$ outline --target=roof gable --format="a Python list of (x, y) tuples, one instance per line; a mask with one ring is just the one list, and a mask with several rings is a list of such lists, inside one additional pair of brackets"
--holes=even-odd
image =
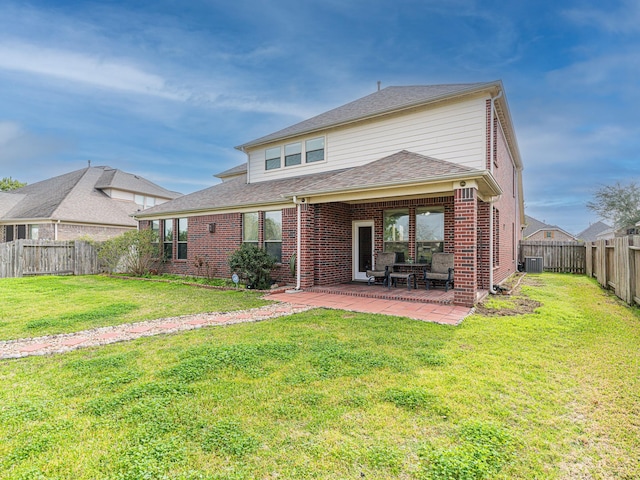
[(153, 183), (142, 177), (122, 171), (118, 169), (113, 169), (109, 167), (97, 167), (104, 169), (102, 174), (96, 183), (95, 188), (103, 190), (108, 189), (115, 189), (167, 199), (173, 199), (181, 195), (176, 192), (170, 191)]
[(242, 149), (324, 129), (384, 114), (393, 112), (452, 97), (498, 87), (502, 89), (501, 82), (489, 82), (487, 83), (452, 84), (417, 86), (391, 86), (369, 95), (306, 120), (286, 128), (236, 147)]

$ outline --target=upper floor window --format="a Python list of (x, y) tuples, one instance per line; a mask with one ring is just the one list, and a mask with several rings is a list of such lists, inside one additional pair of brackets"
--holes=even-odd
[(301, 156), (302, 148), (302, 144), (299, 142), (295, 143), (289, 144), (285, 146), (285, 160), (284, 164), (287, 166), (297, 165), (301, 164), (302, 154)]
[(277, 147), (267, 148), (265, 151), (265, 170), (272, 170), (281, 168), (281, 166), (287, 167), (301, 165), (304, 158), (304, 163), (311, 163), (325, 160), (325, 137), (310, 139), (303, 142), (296, 142)]
[(306, 156), (306, 163), (316, 162), (324, 160), (324, 137), (308, 140), (305, 142)]
[(137, 205), (142, 209), (149, 208), (155, 206), (156, 202), (156, 201), (155, 197), (152, 197), (139, 194), (134, 194), (134, 200)]
[(270, 148), (265, 151), (265, 169), (268, 170), (280, 168), (281, 164), (281, 147), (276, 147), (274, 148)]

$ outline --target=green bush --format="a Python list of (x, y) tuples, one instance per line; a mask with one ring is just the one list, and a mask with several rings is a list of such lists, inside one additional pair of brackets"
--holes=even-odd
[(98, 257), (109, 273), (119, 272), (142, 276), (149, 273), (149, 272), (158, 260), (159, 254), (159, 248), (157, 234), (149, 229), (135, 231), (129, 231), (117, 237), (112, 238), (102, 243), (98, 250)]
[(245, 243), (229, 257), (229, 264), (232, 271), (237, 273), (246, 283), (248, 288), (265, 289), (269, 289), (271, 285), (271, 271), (275, 265), (276, 259), (264, 250), (254, 245)]

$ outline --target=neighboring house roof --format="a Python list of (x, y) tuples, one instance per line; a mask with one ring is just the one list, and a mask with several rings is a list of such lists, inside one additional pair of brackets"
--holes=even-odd
[(182, 195), (178, 192), (170, 191), (140, 176), (122, 171), (118, 169), (113, 169), (109, 167), (103, 167), (104, 171), (99, 180), (95, 183), (95, 188), (100, 190), (113, 189), (122, 190), (156, 197), (172, 199)]
[(286, 128), (236, 147), (241, 150), (249, 147), (267, 143), (293, 136), (304, 134), (337, 126), (417, 106), (451, 97), (457, 96), (492, 87), (502, 88), (501, 81), (480, 83), (413, 86), (391, 86), (359, 99), (311, 118)]
[(540, 221), (530, 216), (526, 215), (525, 216), (527, 226), (524, 231), (524, 239), (528, 238), (532, 236), (538, 232), (543, 230), (546, 231), (553, 230), (561, 232), (567, 236), (576, 239), (576, 237), (555, 225), (550, 225)]
[[(409, 182), (416, 183), (438, 182), (453, 177), (468, 178), (481, 176), (484, 172), (456, 164), (405, 151), (397, 153), (362, 166), (326, 172), (259, 182), (248, 184), (246, 180), (246, 174), (232, 178), (227, 181), (140, 212), (135, 215), (138, 219), (159, 217), (179, 213), (185, 214), (269, 204), (281, 204), (287, 202), (295, 195), (304, 196), (320, 193), (340, 192), (346, 190), (367, 190), (377, 186), (403, 185)], [(422, 176), (416, 175), (417, 171), (429, 172)]]
[(577, 238), (584, 241), (591, 242), (597, 240), (599, 235), (611, 231), (611, 227), (603, 222), (602, 221), (598, 221), (587, 228), (578, 234), (577, 233)]
[[(151, 191), (149, 180), (138, 178), (140, 190), (135, 189), (135, 183), (127, 175), (112, 175), (112, 180), (105, 179), (104, 175), (115, 171), (109, 167), (88, 167), (36, 183), (8, 192), (5, 196), (12, 197), (12, 206), (1, 214), (0, 221), (5, 223), (9, 221), (58, 220), (70, 222), (92, 223), (110, 225), (136, 226), (135, 222), (130, 216), (137, 208), (135, 202), (112, 199), (97, 186), (120, 189), (135, 192)], [(157, 196), (168, 200), (180, 195), (157, 186), (155, 191), (162, 194)]]

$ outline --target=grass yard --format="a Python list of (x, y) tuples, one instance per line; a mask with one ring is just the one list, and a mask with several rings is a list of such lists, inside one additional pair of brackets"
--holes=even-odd
[[(493, 297), (480, 314), (467, 318), (461, 326), (451, 327), (391, 317), (319, 309), (275, 320), (154, 337), (51, 357), (31, 357), (0, 362), (0, 478), (5, 479), (386, 479), (578, 479), (640, 478), (640, 313), (624, 306), (585, 277), (546, 274), (526, 277), (518, 297)], [(515, 304), (512, 315), (499, 315)]]
[(78, 331), (101, 326), (113, 325), (159, 318), (214, 311), (228, 311), (261, 306), (268, 303), (259, 298), (261, 294), (243, 289), (226, 291), (201, 288), (175, 283), (167, 283), (133, 279), (127, 280), (94, 275), (90, 276), (52, 276), (0, 279), (0, 341), (4, 340)]

